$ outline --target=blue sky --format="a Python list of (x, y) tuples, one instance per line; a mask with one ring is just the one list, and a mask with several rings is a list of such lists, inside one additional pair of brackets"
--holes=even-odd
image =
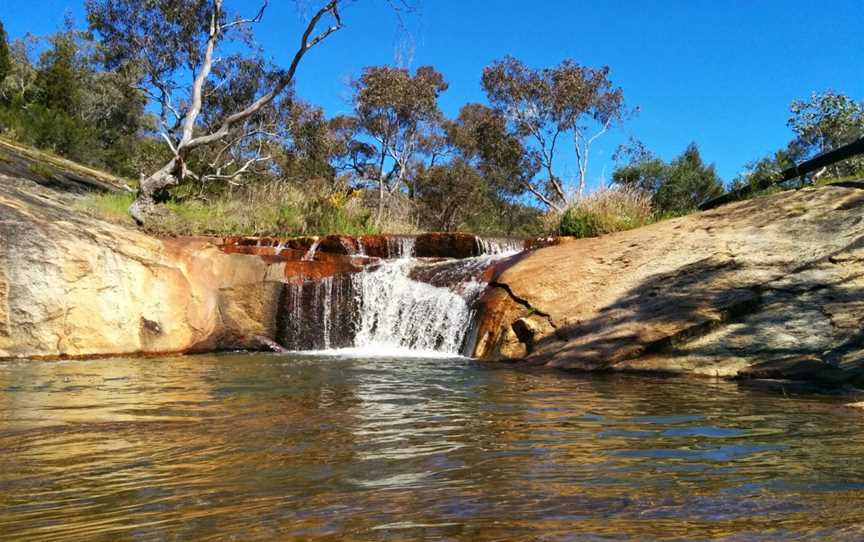
[[(728, 182), (750, 161), (784, 145), (792, 136), (786, 125), (790, 101), (830, 88), (864, 100), (864, 0), (834, 0), (830, 2), (795, 0), (584, 1), (540, 0), (533, 2), (510, 0), (429, 0), (418, 2), (419, 12), (403, 17), (405, 30), (398, 30), (397, 19), (384, 0), (359, 0), (344, 9), (345, 28), (308, 55), (298, 73), (297, 88), (302, 97), (324, 107), (329, 116), (349, 110), (346, 82), (364, 66), (391, 63), (400, 55), (410, 67), (431, 64), (444, 74), (451, 86), (440, 101), (444, 112), (452, 117), (463, 103), (484, 100), (479, 81), (484, 66), (508, 53), (535, 67), (552, 66), (569, 57), (586, 66), (609, 65), (613, 82), (622, 87), (629, 107), (639, 107), (641, 113), (595, 145), (590, 175), (594, 184), (612, 169), (611, 155), (617, 144), (634, 135), (663, 158), (675, 157), (691, 141), (697, 142), (706, 161), (715, 163), (721, 176)], [(83, 0), (0, 0), (0, 16), (13, 39), (28, 31), (42, 35), (59, 27), (67, 10), (83, 25)], [(293, 52), (303, 23), (303, 13), (292, 0), (271, 0), (271, 7), (256, 33), (266, 52), (283, 65)], [(256, 0), (227, 0), (232, 7), (254, 12)], [(575, 171), (569, 149), (559, 162), (564, 173)], [(316, 0), (303, 0), (308, 9)]]

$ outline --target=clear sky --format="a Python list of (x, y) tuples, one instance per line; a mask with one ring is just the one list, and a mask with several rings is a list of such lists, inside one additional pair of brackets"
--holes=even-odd
[[(706, 160), (715, 163), (723, 179), (731, 180), (746, 163), (786, 144), (792, 136), (786, 125), (790, 101), (830, 88), (864, 100), (864, 0), (807, 1), (803, 0), (678, 0), (674, 1), (574, 0), (415, 0), (420, 10), (403, 18), (406, 31), (398, 31), (397, 19), (384, 0), (357, 0), (344, 9), (345, 28), (307, 56), (298, 73), (297, 88), (302, 97), (325, 108), (328, 116), (348, 111), (346, 81), (368, 65), (391, 63), (399, 56), (411, 67), (430, 64), (443, 73), (451, 86), (440, 101), (444, 112), (452, 117), (466, 101), (484, 101), (479, 82), (482, 67), (508, 53), (535, 67), (551, 66), (568, 57), (588, 66), (609, 65), (613, 82), (622, 87), (629, 107), (639, 106), (640, 114), (595, 146), (591, 174), (593, 183), (611, 172), (611, 155), (617, 144), (633, 135), (665, 159), (675, 156), (691, 141), (697, 142)], [(83, 25), (83, 0), (0, 0), (0, 15), (12, 39), (27, 33), (48, 34), (60, 25), (67, 10)], [(266, 53), (284, 65), (295, 49), (304, 14), (292, 0), (274, 0), (256, 34)], [(228, 0), (229, 6), (255, 12), (256, 0)], [(560, 167), (572, 173), (574, 159), (564, 155)], [(316, 5), (315, 0), (302, 0), (307, 9)]]

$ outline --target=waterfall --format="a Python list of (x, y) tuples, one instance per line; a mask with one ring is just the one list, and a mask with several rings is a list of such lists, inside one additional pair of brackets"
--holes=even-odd
[(277, 321), (277, 342), (290, 350), (322, 350), (347, 347), (353, 345), (355, 312), (355, 301), (353, 284), (350, 276), (337, 275), (319, 280), (285, 284), (283, 287)]
[[(344, 351), (347, 347), (362, 355), (385, 355), (418, 354), (457, 355), (468, 352), (468, 336), (474, 316), (476, 302), (486, 286), (485, 271), (497, 260), (521, 251), (521, 241), (506, 239), (477, 239), (477, 257), (459, 259), (413, 258), (415, 237), (400, 236), (387, 238), (387, 252), (391, 259), (376, 262), (355, 273), (344, 273), (320, 279), (284, 285), (277, 320), (277, 341), (289, 350)], [(319, 244), (317, 239), (302, 260), (311, 261)], [(359, 252), (365, 252), (363, 245), (358, 243)]]
[(415, 237), (407, 236), (395, 236), (387, 238), (388, 256), (391, 258), (409, 258), (413, 256), (416, 239)]
[(354, 278), (356, 293), (358, 297), (357, 312), (358, 325), (354, 341), (355, 346), (362, 349), (432, 351), (443, 353), (459, 354), (462, 348), (465, 334), (471, 322), (473, 302), (485, 286), (472, 278), (458, 285), (458, 291), (445, 287), (441, 287), (412, 279), (410, 274), (417, 261), (405, 258), (386, 262), (376, 269), (356, 274)]
[(503, 255), (512, 254), (523, 250), (524, 245), (524, 241), (519, 239), (505, 238), (484, 238), (477, 236), (476, 241), (479, 255)]
[(321, 240), (320, 238), (316, 238), (305, 255), (302, 257), (302, 261), (313, 261), (315, 257), (316, 252), (320, 244)]

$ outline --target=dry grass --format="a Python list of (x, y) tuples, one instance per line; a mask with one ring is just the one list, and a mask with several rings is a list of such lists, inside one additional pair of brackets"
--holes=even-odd
[(561, 235), (580, 237), (592, 237), (609, 233), (637, 228), (652, 223), (654, 219), (650, 196), (641, 191), (625, 187), (613, 187), (598, 190), (572, 205), (560, 218), (558, 229)]
[[(270, 183), (246, 187), (205, 200), (197, 199), (169, 202), (165, 206), (168, 211), (160, 221), (147, 227), (149, 232), (168, 236), (191, 235), (230, 235), (271, 236), (315, 235), (335, 233), (358, 235), (378, 233), (379, 229), (375, 227), (373, 213), (363, 205), (361, 193), (322, 189), (311, 183), (307, 191), (285, 183)], [(127, 211), (135, 195), (128, 193), (86, 195), (79, 203), (79, 209), (99, 218), (126, 225), (134, 225)]]

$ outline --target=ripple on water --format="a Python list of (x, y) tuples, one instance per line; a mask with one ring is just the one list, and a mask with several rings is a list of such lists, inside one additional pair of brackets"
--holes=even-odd
[(864, 426), (832, 397), (779, 395), (724, 382), (599, 376), (587, 377), (495, 370), (461, 358), (364, 358), (345, 352), (338, 357), (244, 354), (161, 359), (0, 364), (0, 538), (35, 540), (105, 539), (380, 540), (436, 539), (459, 540), (851, 540), (864, 536)]

